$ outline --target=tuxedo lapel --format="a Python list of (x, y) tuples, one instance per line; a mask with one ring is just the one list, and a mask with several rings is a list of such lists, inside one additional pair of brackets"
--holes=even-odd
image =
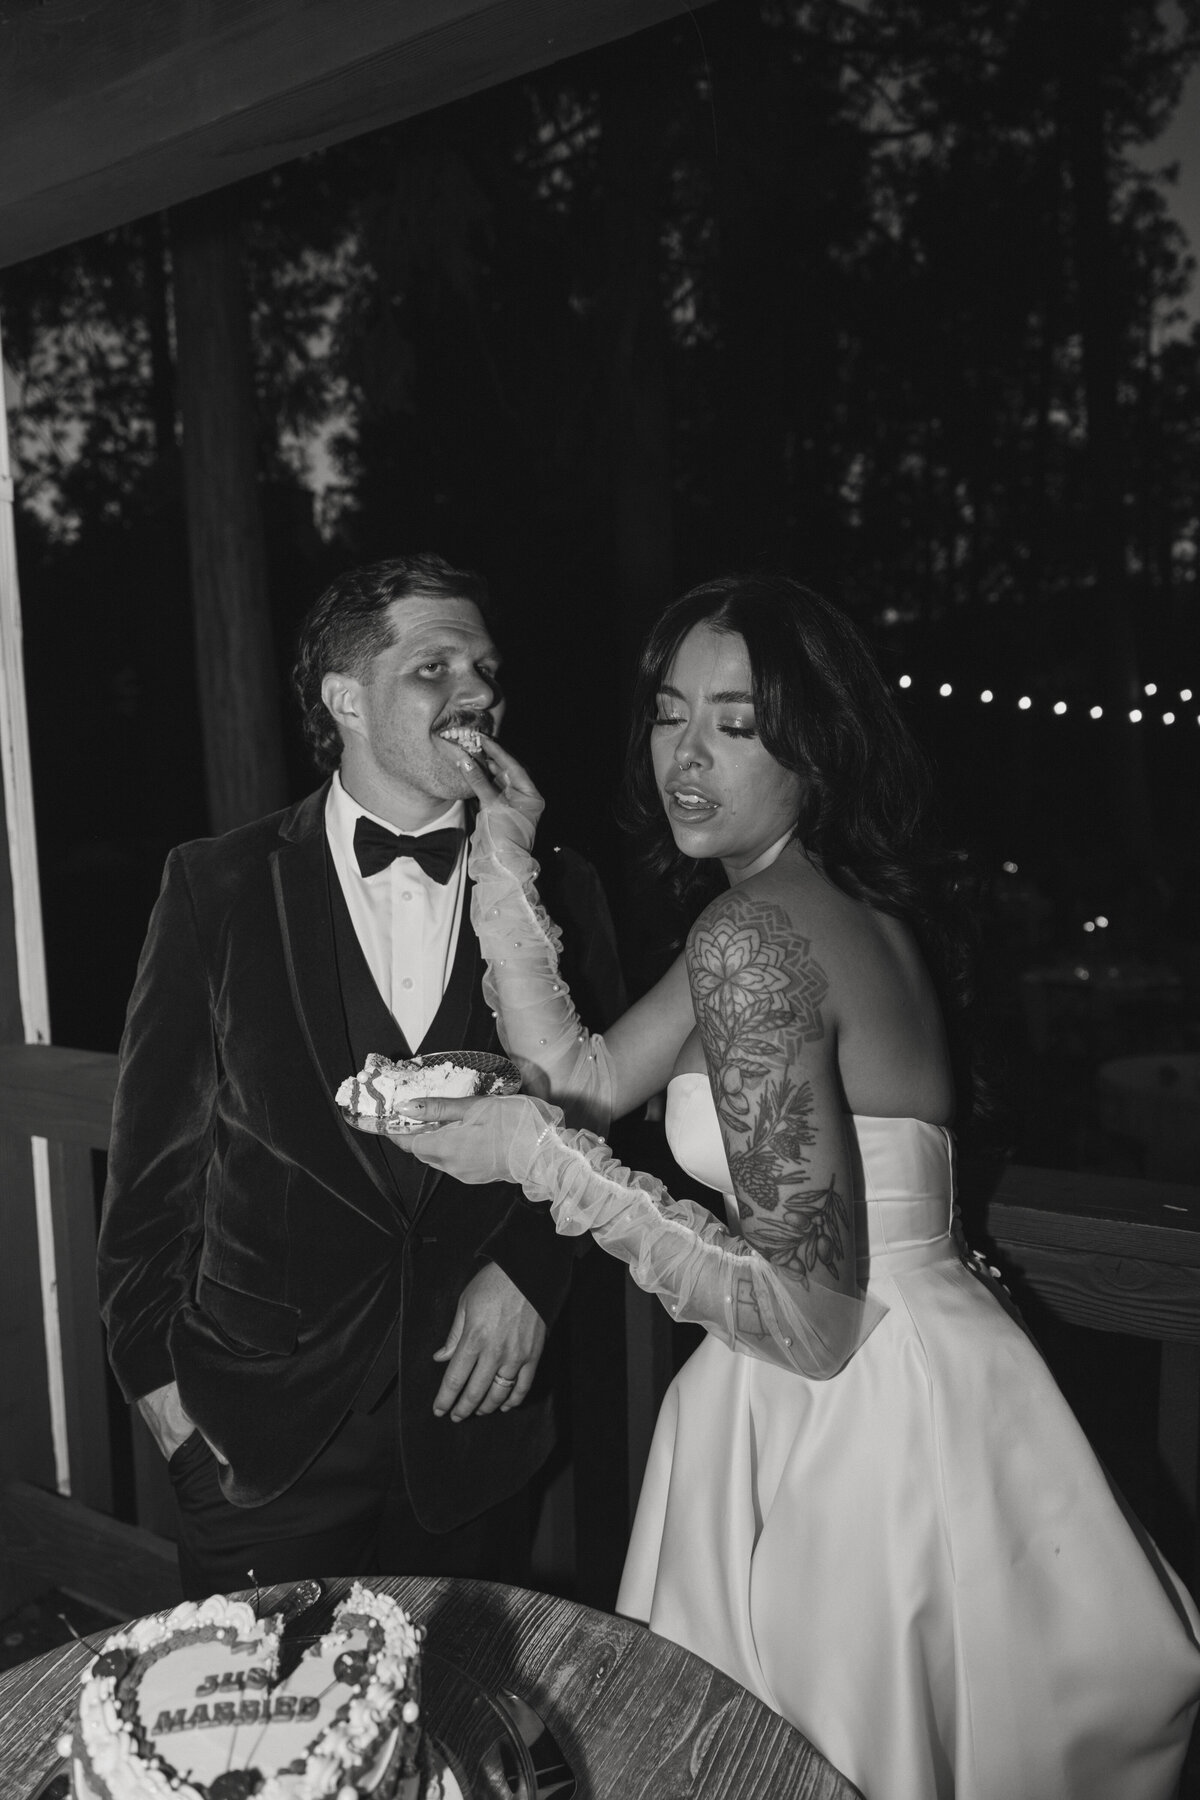
[[(293, 1003), (300, 1028), (331, 1107), (337, 1112), (335, 1097), (338, 1086), (356, 1067), (348, 1037), (337, 968), (326, 864), (327, 853), (324, 822), (326, 788), (322, 788), (287, 815), (281, 830), (282, 842), (270, 859), (280, 931)], [(369, 1143), (353, 1131), (337, 1113), (348, 1148), (375, 1188), (394, 1205), (396, 1197), (386, 1174), (369, 1153)]]

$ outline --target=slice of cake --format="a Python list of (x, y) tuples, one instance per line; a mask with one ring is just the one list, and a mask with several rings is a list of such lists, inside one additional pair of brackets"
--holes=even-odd
[(355, 1116), (393, 1123), (392, 1129), (421, 1129), (420, 1122), (397, 1114), (397, 1109), (404, 1101), (431, 1096), (453, 1098), (512, 1092), (512, 1082), (503, 1074), (489, 1074), (453, 1058), (424, 1060), (392, 1060), (381, 1054), (369, 1053), (361, 1071), (343, 1081), (336, 1094), (337, 1105)]
[(259, 1619), (250, 1605), (218, 1595), (140, 1620), (110, 1636), (83, 1678), (75, 1727), (64, 1753), (69, 1757), (76, 1800), (346, 1800), (448, 1800), (457, 1793), (424, 1731), (420, 1705), (420, 1632), (395, 1600), (356, 1583), (336, 1612), (332, 1629), (306, 1650), (289, 1674), (280, 1678), (280, 1622), (277, 1616)]

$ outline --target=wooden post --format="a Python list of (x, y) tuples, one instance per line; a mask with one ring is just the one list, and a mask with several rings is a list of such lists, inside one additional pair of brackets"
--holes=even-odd
[(240, 226), (230, 197), (223, 192), (174, 210), (171, 222), (184, 483), (206, 779), (212, 828), (219, 833), (272, 811), (287, 802), (279, 684), (269, 612), (263, 530), (258, 489), (254, 395), (247, 306), (242, 278)]
[[(70, 1480), (48, 1148), (45, 1139), (23, 1139), (0, 1133), (0, 1450), (0, 1463), (10, 1472), (69, 1493)], [(23, 666), (22, 633), (14, 522), (14, 491), (9, 452), (4, 364), (0, 354), (0, 762), (3, 776), (0, 798), (8, 855), (0, 889), (0, 1042), (46, 1043), (50, 1036)]]

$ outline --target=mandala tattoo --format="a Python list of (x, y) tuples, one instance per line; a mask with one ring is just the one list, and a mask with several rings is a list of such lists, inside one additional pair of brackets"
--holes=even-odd
[(797, 936), (786, 913), (778, 905), (733, 893), (724, 896), (715, 918), (701, 920), (688, 937), (687, 960), (692, 995), (729, 1155), (730, 1171), (742, 1218), (755, 1220), (755, 1243), (770, 1259), (791, 1272), (805, 1285), (819, 1262), (836, 1281), (846, 1252), (849, 1211), (832, 1175), (827, 1186), (815, 1185), (808, 1169), (816, 1139), (812, 1085), (793, 1073), (803, 1047), (824, 1037), (823, 1006), (829, 983), (806, 938)]

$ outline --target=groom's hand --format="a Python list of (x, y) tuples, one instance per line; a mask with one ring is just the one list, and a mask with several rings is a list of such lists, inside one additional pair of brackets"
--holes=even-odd
[[(198, 1428), (183, 1406), (177, 1384), (173, 1381), (141, 1397), (136, 1403), (140, 1413), (164, 1457), (168, 1460)], [(209, 1448), (220, 1463), (227, 1464), (227, 1459), (205, 1438)]]
[(511, 1410), (522, 1403), (533, 1380), (545, 1342), (546, 1328), (541, 1316), (501, 1268), (488, 1262), (463, 1290), (449, 1336), (434, 1358), (448, 1363), (432, 1409), (439, 1418), (448, 1412), (455, 1423), (475, 1413)]

